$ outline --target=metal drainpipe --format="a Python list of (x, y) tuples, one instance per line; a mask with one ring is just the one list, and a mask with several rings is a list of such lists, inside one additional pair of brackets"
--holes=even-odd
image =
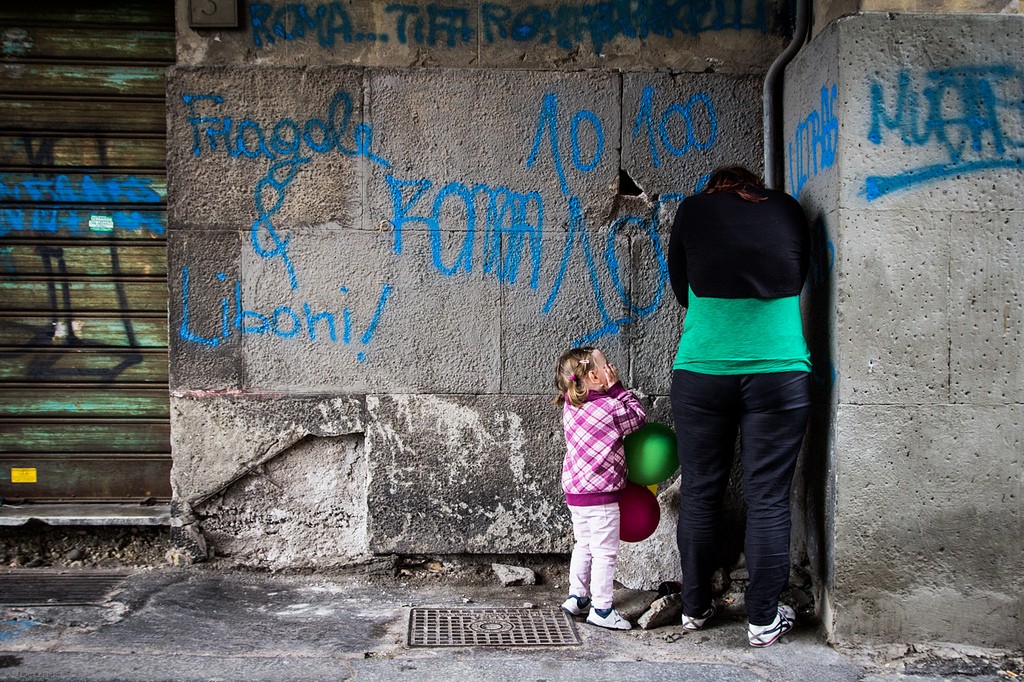
[(783, 78), (785, 67), (796, 55), (805, 43), (809, 28), (810, 0), (797, 0), (796, 21), (793, 37), (785, 49), (771, 65), (766, 75), (763, 88), (764, 169), (766, 187), (773, 189), (781, 189), (783, 170), (782, 110)]

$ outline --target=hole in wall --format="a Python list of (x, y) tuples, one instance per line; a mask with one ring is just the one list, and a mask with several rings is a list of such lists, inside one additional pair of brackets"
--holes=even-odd
[(621, 168), (619, 170), (619, 181), (618, 194), (626, 196), (641, 196), (644, 192), (639, 186), (625, 170)]

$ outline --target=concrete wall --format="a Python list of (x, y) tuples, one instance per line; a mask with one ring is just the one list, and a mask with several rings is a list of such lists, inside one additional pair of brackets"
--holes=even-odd
[[(497, 3), (249, 3), (241, 31), (190, 31), (187, 2), (179, 2), (179, 65), (168, 73), (168, 132), (172, 427), (177, 545), (194, 556), (227, 555), (240, 563), (274, 568), (342, 565), (378, 553), (562, 554), (570, 549), (571, 532), (558, 481), (564, 446), (558, 410), (551, 405), (553, 361), (572, 343), (593, 342), (604, 348), (658, 420), (666, 423), (670, 363), (682, 320), (663, 265), (668, 228), (677, 205), (718, 164), (737, 162), (761, 168), (761, 77), (784, 43), (775, 5), (745, 2), (628, 13), (628, 3), (607, 3), (601, 11), (566, 2)], [(679, 567), (672, 561), (650, 580), (675, 578)]]
[(1024, 16), (897, 16), (876, 14), (844, 18), (823, 31), (787, 70), (786, 125), (788, 189), (799, 196), (817, 226), (827, 255), (829, 291), (815, 290), (834, 325), (831, 343), (833, 412), (824, 424), (830, 444), (818, 464), (828, 484), (808, 506), (823, 522), (824, 542), (810, 544), (824, 579), (818, 604), (835, 639), (908, 641), (925, 639), (1020, 647), (1024, 596), (1021, 495), (1024, 430), (1024, 357), (1021, 286), (1024, 276), (1024, 58), (1012, 46), (1024, 44)]
[(1024, 14), (1024, 7), (1019, 0), (813, 0), (811, 27), (812, 34), (816, 35), (837, 19), (843, 16), (861, 13), (880, 13), (887, 12), (899, 14)]
[[(669, 291), (663, 260), (669, 222), (678, 202), (721, 162), (761, 166), (761, 78), (783, 43), (779, 11), (756, 3), (713, 5), (663, 21), (632, 14), (593, 15), (567, 3), (366, 5), (252, 3), (241, 31), (190, 31), (186, 3), (179, 2), (179, 65), (169, 73), (168, 128), (172, 426), (177, 545), (199, 558), (209, 552), (269, 568), (342, 565), (379, 553), (534, 554), (569, 551), (569, 524), (557, 484), (563, 445), (556, 411), (549, 405), (552, 362), (567, 345), (588, 340), (606, 349), (659, 421), (667, 422), (668, 367), (682, 319)], [(838, 641), (939, 639), (1019, 647), (1021, 609), (1021, 342), (1021, 89), (1020, 16), (865, 16), (842, 19), (824, 29), (788, 70), (786, 92), (787, 188), (801, 199), (812, 219), (815, 254), (804, 301), (815, 369), (816, 408), (798, 477), (793, 562), (809, 561), (827, 634)], [(622, 578), (643, 586), (678, 577), (667, 517), (653, 540), (624, 549)], [(670, 518), (679, 496), (669, 485), (660, 500)], [(738, 548), (741, 525), (732, 519), (724, 538)], [(732, 497), (730, 519), (742, 514)]]

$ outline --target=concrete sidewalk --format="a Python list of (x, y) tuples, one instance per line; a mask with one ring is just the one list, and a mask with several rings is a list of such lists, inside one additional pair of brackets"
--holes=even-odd
[[(408, 647), (409, 611), (415, 607), (457, 608), (488, 607), (520, 608), (557, 606), (565, 595), (552, 586), (507, 587), (451, 584), (444, 581), (388, 579), (366, 574), (278, 575), (192, 567), (148, 569), (131, 574), (112, 595), (93, 605), (4, 607), (0, 633), (0, 680), (430, 680), (487, 682), (493, 680), (720, 680), (742, 682), (794, 680), (855, 681), (968, 679), (978, 681), (1010, 680), (1021, 673), (1021, 660), (1010, 653), (951, 646), (837, 651), (823, 642), (814, 624), (799, 627), (774, 646), (757, 651), (746, 643), (743, 613), (728, 609), (703, 632), (685, 634), (677, 624), (647, 631), (613, 632), (578, 623), (581, 645), (549, 647)], [(645, 599), (651, 593), (636, 593), (632, 598)]]

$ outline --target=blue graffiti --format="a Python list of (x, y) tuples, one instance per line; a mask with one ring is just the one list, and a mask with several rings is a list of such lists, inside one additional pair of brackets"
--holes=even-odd
[[(604, 152), (604, 127), (593, 112), (583, 109), (560, 118), (558, 97), (553, 93), (546, 93), (540, 103), (534, 135), (525, 168), (536, 169), (543, 153), (565, 199), (566, 230), (558, 267), (540, 311), (545, 316), (552, 311), (562, 291), (564, 277), (571, 267), (586, 273), (600, 322), (595, 328), (581, 335), (577, 342), (592, 342), (652, 315), (660, 307), (669, 276), (658, 229), (659, 219), (671, 204), (685, 198), (682, 193), (667, 193), (657, 197), (648, 216), (625, 215), (617, 218), (609, 225), (601, 253), (586, 222), (581, 199), (571, 190), (566, 171), (570, 164), (584, 174), (594, 169)], [(430, 241), (432, 262), (436, 270), (447, 278), (482, 267), (483, 272), (513, 285), (517, 280), (522, 256), (527, 252), (531, 265), (530, 288), (540, 288), (539, 271), (547, 241), (544, 232), (547, 209), (539, 191), (518, 192), (508, 188), (453, 182), (437, 188), (430, 179), (402, 179), (389, 174), (386, 178), (390, 191), (395, 254), (402, 254), (405, 237), (411, 228), (423, 227)], [(617, 249), (620, 236), (629, 233), (638, 245), (646, 240), (653, 255), (652, 271), (657, 274), (653, 294), (640, 302), (641, 293), (629, 290), (623, 280)], [(449, 255), (442, 252), (442, 232), (465, 235)], [(683, 109), (701, 101), (713, 122), (713, 107), (708, 97), (691, 97)], [(610, 303), (617, 297), (626, 309), (625, 315), (612, 315)], [(699, 149), (709, 147), (714, 141), (714, 133), (699, 141)], [(647, 88), (645, 98), (650, 103), (654, 90)], [(706, 174), (697, 181), (698, 188), (708, 181)], [(665, 111), (679, 111), (673, 103)], [(661, 121), (669, 121), (672, 116), (661, 115)], [(476, 246), (482, 232), (483, 247)], [(611, 279), (612, 291), (607, 290), (607, 279)], [(679, 146), (669, 144), (668, 148), (679, 150)], [(566, 159), (566, 145), (571, 149)]]
[[(412, 181), (386, 176), (392, 199), (391, 225), (394, 231), (394, 253), (402, 254), (407, 231), (416, 226), (424, 227), (430, 244), (433, 266), (440, 274), (449, 277), (479, 269), (505, 283), (515, 284), (518, 279), (522, 255), (527, 252), (531, 266), (530, 289), (540, 288), (540, 266), (543, 258), (545, 209), (542, 196), (538, 192), (518, 193), (503, 187), (496, 188), (481, 184), (450, 183), (435, 190), (430, 179)], [(604, 243), (603, 262), (616, 294), (629, 311), (623, 318), (611, 315), (607, 302), (609, 297), (601, 280), (600, 261), (596, 258), (590, 229), (585, 222), (582, 204), (576, 195), (567, 196), (568, 226), (558, 268), (541, 310), (542, 315), (550, 313), (561, 292), (565, 274), (578, 259), (582, 259), (581, 267), (587, 273), (601, 323), (597, 328), (584, 334), (577, 342), (591, 342), (607, 334), (618, 333), (624, 325), (649, 317), (660, 305), (668, 276), (663, 247), (657, 231), (658, 217), (669, 203), (682, 201), (683, 194), (669, 193), (659, 197), (647, 217), (625, 215), (612, 222)], [(616, 238), (628, 231), (650, 241), (657, 280), (654, 293), (648, 301), (637, 302), (624, 284), (616, 251)], [(447, 263), (442, 250), (443, 231), (464, 235)], [(454, 201), (460, 210), (447, 215), (461, 215), (465, 222), (441, 224), (445, 201)], [(483, 247), (476, 246), (479, 232), (483, 232)]]
[[(573, 165), (584, 174), (594, 169), (602, 157), (604, 149), (604, 134), (602, 125), (596, 116), (588, 110), (581, 110), (573, 116), (570, 129), (571, 157)], [(526, 168), (530, 170), (536, 162), (542, 141), (546, 135), (548, 141), (548, 146), (557, 175), (562, 193), (570, 194), (558, 141), (558, 101), (555, 93), (548, 93), (544, 97), (538, 119), (536, 132), (531, 151), (526, 163)], [(594, 140), (594, 149), (589, 162), (583, 164), (579, 133), (579, 124), (584, 121), (588, 122), (593, 132)]]
[[(392, 288), (389, 284), (384, 284), (376, 307), (369, 324), (359, 341), (365, 346), (369, 345), (377, 328), (378, 324), (387, 302), (391, 294)], [(365, 358), (364, 353), (359, 353), (357, 357), (362, 362)], [(347, 308), (345, 311), (345, 318), (347, 322), (350, 316)], [(349, 327), (346, 323), (346, 329)]]
[[(263, 3), (250, 3), (249, 11), (253, 42), (258, 48), (274, 44), (277, 40), (292, 41), (304, 38), (308, 32), (315, 33), (320, 45), (325, 48), (333, 48), (339, 36), (346, 44), (358, 40), (377, 40), (378, 36), (374, 34), (359, 34), (355, 33), (350, 17), (340, 2), (317, 5), (312, 11), (305, 4), (288, 4), (278, 7)], [(386, 41), (386, 36), (379, 36), (381, 40)]]
[[(616, 294), (629, 311), (625, 316), (616, 318), (610, 314), (606, 302), (607, 297), (601, 284), (588, 229), (584, 221), (582, 206), (577, 196), (568, 197), (569, 225), (558, 270), (549, 295), (542, 309), (542, 314), (549, 314), (557, 298), (565, 274), (577, 248), (582, 256), (601, 323), (597, 328), (583, 334), (573, 341), (574, 345), (593, 343), (605, 335), (619, 333), (624, 326), (638, 322), (652, 314), (660, 306), (668, 279), (668, 271), (663, 248), (657, 230), (657, 222), (663, 206), (668, 203), (682, 201), (683, 194), (669, 193), (659, 197), (647, 218), (631, 215), (621, 216), (611, 223), (605, 242), (604, 254), (606, 267)], [(649, 240), (654, 253), (654, 268), (657, 274), (656, 290), (646, 305), (638, 304), (627, 290), (619, 274), (620, 268), (616, 251), (616, 239), (619, 233), (633, 227), (640, 235)]]
[(606, 0), (598, 3), (582, 2), (517, 6), (486, 2), (478, 6), (394, 3), (384, 6), (384, 12), (393, 22), (393, 30), (369, 31), (358, 30), (343, 2), (311, 3), (292, 3), (276, 6), (266, 3), (250, 3), (249, 12), (253, 44), (258, 48), (266, 48), (280, 41), (298, 41), (314, 37), (322, 48), (333, 49), (338, 43), (389, 42), (392, 35), (398, 43), (452, 48), (475, 43), (493, 44), (504, 41), (555, 45), (569, 51), (589, 44), (595, 54), (601, 54), (607, 44), (618, 39), (646, 40), (653, 36), (667, 38), (724, 30), (768, 30), (764, 3), (742, 0), (701, 4), (676, 0)]
[(28, 630), (36, 626), (42, 625), (42, 623), (30, 620), (26, 621), (12, 620), (0, 622), (0, 640), (8, 640), (17, 638)]
[(889, 176), (869, 176), (861, 193), (869, 202), (886, 194), (931, 181), (994, 169), (1024, 170), (1024, 73), (1011, 65), (988, 65), (956, 67), (927, 71), (923, 77), (924, 83), (916, 83), (911, 73), (903, 72), (899, 75), (894, 96), (887, 101), (885, 87), (875, 80), (870, 85), (871, 119), (867, 139), (876, 146), (884, 142), (885, 131), (894, 131), (905, 147), (931, 147), (946, 160), (940, 163), (932, 163)]
[[(657, 168), (663, 164), (659, 148), (673, 157), (680, 157), (693, 150), (708, 150), (717, 140), (717, 117), (713, 103), (706, 93), (694, 93), (685, 103), (671, 102), (656, 117), (654, 101), (656, 92), (653, 86), (646, 86), (642, 92), (632, 132), (633, 139), (645, 131), (651, 162)], [(598, 118), (590, 110), (581, 110), (572, 117), (570, 125), (571, 160), (576, 169), (585, 173), (595, 168), (604, 151), (604, 130)], [(528, 170), (536, 163), (541, 144), (545, 137), (563, 195), (570, 192), (558, 140), (558, 98), (553, 92), (544, 96), (539, 115), (533, 144), (526, 165)], [(579, 129), (584, 121), (588, 123), (595, 141), (590, 161), (583, 163)]]
[(618, 39), (645, 40), (654, 35), (670, 39), (677, 35), (696, 35), (708, 31), (752, 29), (765, 32), (767, 27), (763, 4), (751, 2), (711, 3), (700, 6), (675, 0), (613, 0), (596, 3), (564, 3), (556, 5), (531, 5), (513, 8), (503, 4), (485, 3), (480, 6), (483, 41), (491, 45), (499, 39), (546, 44), (553, 43), (568, 51), (590, 43), (595, 54), (601, 54), (606, 44)]
[(71, 236), (79, 236), (99, 231), (106, 232), (137, 232), (144, 231), (156, 236), (163, 235), (166, 230), (165, 217), (162, 213), (152, 213), (136, 211), (116, 211), (102, 213), (105, 225), (108, 221), (112, 228), (99, 230), (95, 227), (95, 219), (99, 214), (94, 211), (39, 208), (35, 209), (22, 209), (0, 208), (0, 237), (18, 233), (65, 234)]
[[(656, 196), (649, 216), (621, 215), (608, 226), (603, 255), (594, 246), (580, 198), (571, 190), (566, 171), (570, 167), (585, 175), (598, 167), (605, 151), (605, 127), (594, 112), (582, 109), (560, 118), (558, 95), (549, 92), (542, 97), (526, 169), (537, 169), (547, 157), (565, 200), (567, 228), (558, 269), (540, 312), (550, 314), (560, 294), (566, 272), (581, 260), (601, 322), (578, 341), (594, 341), (650, 316), (661, 304), (669, 275), (657, 226), (669, 203), (683, 200), (681, 192)], [(437, 187), (431, 179), (402, 178), (390, 173), (384, 177), (390, 192), (394, 253), (403, 253), (405, 235), (419, 227), (428, 238), (434, 268), (445, 277), (478, 269), (504, 283), (517, 284), (525, 259), (531, 289), (538, 289), (544, 248), (545, 204), (540, 192), (453, 181)], [(269, 129), (248, 118), (236, 121), (230, 117), (210, 115), (209, 108), (224, 104), (219, 95), (186, 95), (195, 157), (214, 153), (271, 161), (267, 174), (256, 184), (254, 200), (259, 216), (249, 231), (254, 251), (264, 258), (280, 258), (286, 267), (293, 290), (299, 286), (288, 252), (289, 237), (282, 237), (272, 220), (285, 200), (286, 191), (301, 168), (317, 155), (333, 151), (366, 158), (388, 169), (392, 164), (371, 152), (372, 133), (368, 125), (351, 127), (351, 99), (341, 93), (332, 100), (325, 119), (313, 118), (301, 124), (285, 118)], [(187, 266), (182, 269), (182, 319), (178, 335), (187, 341), (214, 348), (234, 335), (273, 335), (281, 338), (338, 339), (338, 316), (329, 311), (314, 311), (308, 303), (254, 310), (244, 305), (239, 281), (227, 286), (220, 302), (220, 330), (197, 330), (193, 322), (190, 273)], [(646, 88), (639, 103), (634, 138), (645, 125), (653, 162), (660, 163), (661, 149), (673, 156), (710, 148), (716, 140), (717, 126), (711, 98), (700, 92), (681, 104), (673, 102), (655, 116), (653, 88)], [(629, 289), (623, 280), (617, 247), (626, 233), (632, 245), (650, 244), (656, 281), (650, 296)], [(360, 341), (369, 344), (392, 291), (385, 283), (372, 319)], [(342, 343), (352, 342), (351, 311), (341, 311)], [(453, 249), (445, 250), (444, 234), (463, 235)], [(625, 315), (613, 315), (609, 303), (617, 297), (626, 309)], [(678, 120), (684, 126), (675, 137), (671, 125)], [(697, 190), (708, 180), (706, 175), (697, 180)], [(696, 124), (695, 109), (705, 117)]]
[[(541, 312), (548, 315), (554, 306), (570, 261), (577, 249), (582, 257), (601, 322), (597, 328), (582, 335), (575, 343), (591, 343), (605, 335), (618, 333), (623, 326), (639, 321), (653, 314), (660, 304), (668, 276), (664, 253), (657, 230), (658, 220), (664, 204), (682, 200), (683, 194), (670, 193), (657, 197), (649, 217), (621, 216), (611, 224), (605, 246), (605, 264), (616, 294), (629, 311), (625, 317), (615, 318), (609, 311), (579, 197), (569, 192), (558, 143), (560, 136), (557, 98), (549, 92), (543, 99), (538, 117), (537, 130), (526, 167), (531, 168), (535, 162), (541, 139), (546, 135), (555, 170), (567, 201), (568, 225), (559, 268)], [(662, 112), (658, 129), (659, 139), (671, 155), (680, 156), (690, 148), (707, 149), (714, 145), (717, 124), (710, 98), (699, 92), (682, 105), (674, 101)], [(622, 283), (616, 252), (616, 237), (621, 231), (632, 227), (649, 240), (654, 250), (657, 281), (655, 294), (646, 305), (637, 304)], [(647, 125), (649, 146), (653, 165), (660, 165), (654, 134), (653, 113), (654, 87), (647, 86), (641, 95), (633, 138), (638, 135), (642, 123)], [(602, 126), (592, 112), (583, 109), (571, 118), (569, 137), (573, 149), (572, 160), (577, 169), (587, 173), (596, 163), (581, 164), (579, 154), (578, 121), (589, 120), (595, 131), (602, 131)], [(709, 132), (705, 140), (697, 140), (691, 110), (699, 101), (707, 115)], [(686, 125), (686, 137), (682, 145), (673, 144), (668, 133), (669, 122), (677, 114)], [(603, 131), (595, 136), (599, 144), (593, 159), (599, 158), (603, 147)], [(697, 184), (707, 182), (704, 176)]]
[[(658, 149), (659, 145), (672, 156), (678, 157), (682, 156), (692, 149), (705, 150), (713, 146), (717, 137), (717, 119), (714, 107), (709, 97), (704, 93), (693, 94), (684, 104), (673, 102), (662, 112), (656, 124), (654, 118), (654, 102), (655, 90), (651, 85), (643, 89), (631, 136), (635, 138), (645, 129), (652, 164), (656, 167), (661, 166), (662, 162)], [(678, 117), (682, 124), (682, 140), (677, 143), (673, 141), (672, 131), (673, 117)], [(698, 134), (698, 124), (695, 120), (696, 108), (701, 112), (702, 128), (706, 129), (700, 140)]]
[[(528, 247), (530, 263), (530, 287), (536, 288), (539, 282), (544, 214), (542, 197), (536, 192), (519, 193), (504, 187), (493, 187), (483, 184), (467, 185), (454, 182), (441, 187), (430, 202), (428, 195), (434, 185), (429, 179), (403, 180), (388, 174), (385, 179), (390, 189), (392, 204), (391, 224), (394, 232), (394, 252), (401, 255), (403, 248), (403, 236), (407, 226), (423, 225), (428, 230), (434, 267), (443, 275), (452, 276), (459, 271), (470, 272), (474, 267), (474, 246), (480, 221), (477, 216), (483, 215), (483, 242), (482, 271), (512, 285), (517, 282), (523, 253)], [(441, 217), (447, 200), (465, 211), (466, 222), (458, 228), (464, 231), (463, 243), (451, 265), (445, 265), (441, 244), (442, 232)]]
[(324, 118), (311, 118), (301, 124), (289, 118), (280, 119), (268, 130), (248, 117), (238, 121), (229, 116), (209, 115), (208, 109), (220, 107), (224, 101), (221, 96), (214, 94), (184, 94), (182, 98), (188, 109), (193, 141), (192, 152), (194, 156), (222, 151), (232, 157), (244, 156), (251, 159), (265, 159), (272, 162), (265, 177), (258, 182), (254, 191), (254, 201), (258, 214), (250, 229), (250, 240), (256, 254), (268, 259), (280, 258), (287, 272), (292, 289), (298, 289), (298, 279), (288, 251), (289, 237), (282, 237), (272, 218), (281, 209), (286, 197), (286, 190), (302, 166), (312, 161), (314, 157), (336, 151), (345, 156), (365, 158), (384, 167), (390, 167), (390, 162), (372, 153), (373, 132), (368, 124), (353, 124), (353, 107), (351, 95), (341, 90), (330, 101)]
[(132, 176), (101, 176), (83, 175), (79, 176), (57, 175), (28, 175), (0, 173), (0, 201), (23, 201), (61, 203), (147, 203), (158, 204), (162, 202), (161, 195), (153, 188), (151, 179)]
[(385, 7), (385, 13), (396, 15), (396, 37), (399, 43), (404, 44), (412, 42), (434, 46), (442, 44), (449, 47), (470, 42), (476, 33), (470, 24), (471, 15), (470, 10), (464, 7), (445, 7), (430, 5), (425, 8), (426, 20), (421, 13), (421, 8), (415, 5), (393, 3)]
[(787, 154), (789, 161), (789, 169), (788, 176), (791, 194), (797, 198), (806, 183), (820, 172), (832, 167), (835, 163), (838, 140), (838, 120), (836, 116), (835, 104), (837, 99), (837, 86), (833, 84), (830, 88), (822, 87), (820, 93), (820, 110), (810, 112), (796, 127), (793, 139), (787, 143)]
[[(310, 303), (304, 301), (300, 308), (284, 305), (275, 306), (271, 312), (260, 312), (247, 307), (243, 301), (241, 282), (237, 280), (225, 285), (226, 293), (219, 300), (219, 330), (206, 330), (205, 336), (195, 329), (193, 321), (192, 296), (193, 287), (189, 266), (182, 266), (181, 311), (182, 317), (178, 335), (184, 340), (209, 347), (216, 347), (226, 342), (236, 333), (241, 336), (252, 335), (271, 335), (284, 339), (307, 339), (311, 342), (328, 341), (335, 343), (339, 341), (337, 315), (330, 311), (314, 311)], [(362, 346), (370, 345), (392, 291), (391, 285), (384, 284), (371, 320), (360, 338)], [(349, 345), (353, 336), (351, 308), (342, 309), (341, 343)], [(215, 279), (227, 283), (227, 275), (218, 272)], [(362, 350), (356, 356), (360, 362), (367, 358)], [(343, 295), (349, 292), (345, 286), (338, 289)]]
[(160, 205), (162, 197), (152, 186), (152, 180), (133, 176), (51, 175), (29, 175), (0, 173), (0, 202), (39, 202), (42, 206), (35, 208), (0, 208), (0, 237), (18, 233), (66, 234), (72, 236), (80, 236), (96, 230), (95, 218), (102, 212), (106, 232), (114, 230), (128, 232), (144, 231), (159, 237), (166, 232), (165, 218), (157, 205), (152, 211), (91, 209), (53, 208), (46, 205), (79, 203), (112, 204), (128, 203)]

